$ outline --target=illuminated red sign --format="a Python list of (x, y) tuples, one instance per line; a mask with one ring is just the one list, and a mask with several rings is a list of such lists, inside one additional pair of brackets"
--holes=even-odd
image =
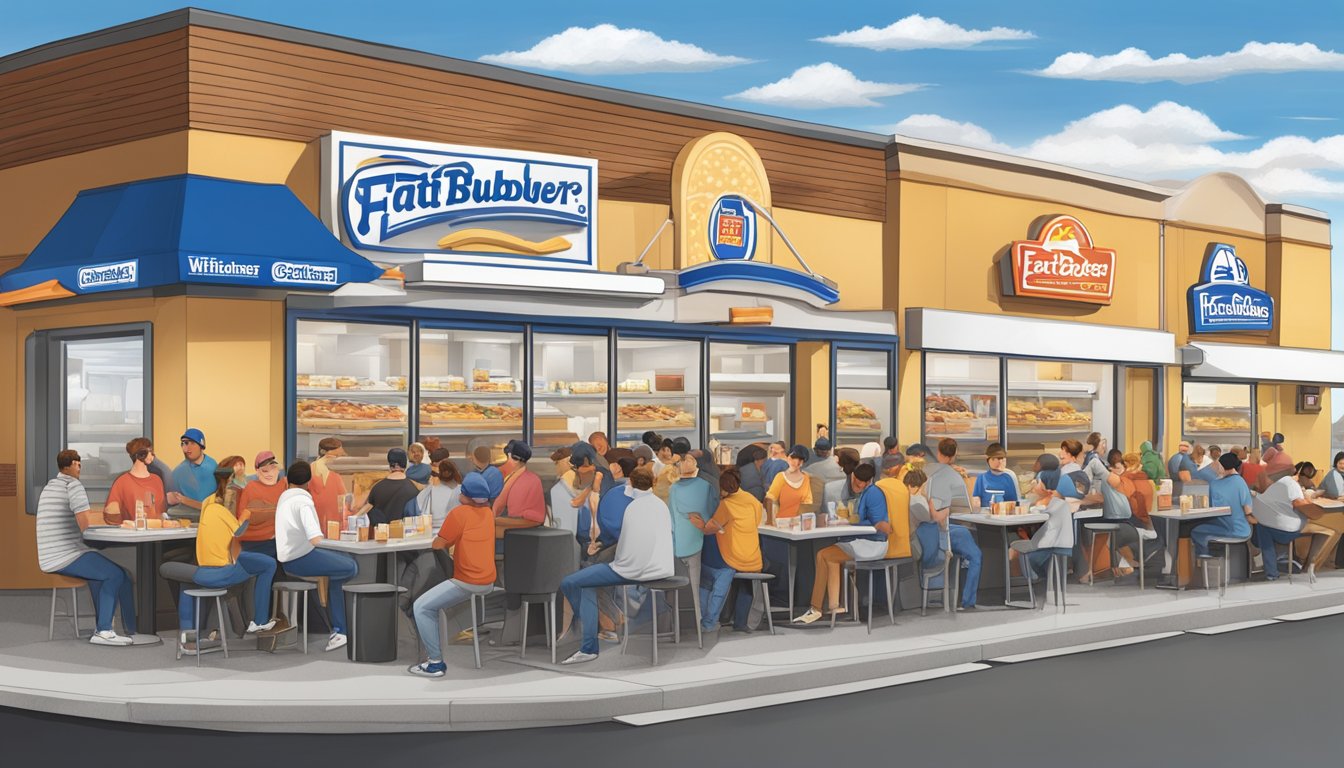
[(1014, 242), (1004, 274), (1005, 294), (1023, 297), (1044, 298), (1102, 304), (1109, 304), (1113, 296), (1116, 251), (1095, 247), (1087, 229), (1073, 216), (1061, 215), (1046, 221), (1035, 240)]

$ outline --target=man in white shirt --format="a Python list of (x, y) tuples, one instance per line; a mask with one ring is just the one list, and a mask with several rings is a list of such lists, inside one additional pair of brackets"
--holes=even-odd
[(333, 630), (325, 650), (332, 651), (344, 646), (347, 642), (343, 584), (358, 573), (357, 563), (351, 555), (316, 548), (323, 537), (313, 499), (307, 488), (312, 476), (310, 465), (305, 461), (297, 461), (287, 469), (288, 489), (280, 496), (275, 513), (275, 539), (277, 558), (288, 574), (306, 577), (328, 576), (328, 602)]
[(674, 548), (670, 512), (666, 504), (652, 493), (654, 474), (648, 466), (641, 466), (632, 473), (628, 493), (633, 499), (626, 508), (614, 559), (610, 564), (600, 563), (576, 571), (562, 580), (560, 589), (571, 605), (577, 606), (582, 629), (582, 642), (580, 649), (562, 663), (575, 664), (596, 660), (599, 648), (597, 635), (599, 626), (596, 589), (659, 580), (673, 575)]
[(1279, 574), (1275, 544), (1289, 544), (1291, 568), (1291, 543), (1306, 534), (1302, 529), (1308, 524), (1308, 520), (1320, 517), (1324, 513), (1322, 509), (1306, 500), (1301, 485), (1295, 476), (1289, 475), (1276, 480), (1265, 491), (1252, 499), (1253, 516), (1247, 518), (1256, 524), (1256, 542), (1262, 553), (1266, 580), (1276, 580)]

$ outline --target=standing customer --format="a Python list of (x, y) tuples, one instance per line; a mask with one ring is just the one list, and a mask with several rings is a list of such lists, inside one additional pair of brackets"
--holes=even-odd
[[(124, 646), (133, 645), (137, 629), (133, 583), (129, 574), (102, 554), (94, 551), (83, 543), (82, 531), (97, 520), (97, 514), (91, 512), (86, 490), (79, 480), (82, 465), (78, 452), (63, 449), (56, 457), (58, 474), (46, 484), (39, 497), (36, 524), (36, 542), (39, 568), (46, 573), (53, 573), (86, 580), (91, 594), (96, 614), (96, 629), (90, 640), (93, 645)], [(118, 602), (122, 611), (122, 623), (127, 635), (119, 635), (111, 628)]]
[[(202, 510), (196, 544), (197, 571), (192, 580), (198, 585), (209, 588), (224, 588), (244, 583), (256, 577), (253, 593), (253, 617), (246, 631), (250, 634), (269, 631), (275, 627), (276, 620), (270, 618), (271, 587), (277, 565), (276, 560), (266, 555), (255, 552), (239, 552), (235, 558), (233, 544), (247, 529), (251, 515), (250, 510), (244, 510), (241, 519), (235, 517), (218, 499), (222, 499), (233, 472), (227, 468), (220, 468), (214, 474), (216, 485)], [(180, 635), (179, 641), (184, 647), (187, 643), (187, 628), (195, 625), (196, 600), (184, 590), (180, 597), (178, 606)]]
[(242, 547), (245, 551), (261, 553), (276, 559), (275, 512), (281, 497), (288, 487), (287, 482), (281, 475), (281, 467), (272, 451), (262, 451), (255, 457), (254, 466), (258, 478), (248, 483), (238, 498), (238, 516), (250, 513), (250, 525), (241, 537)]
[(351, 555), (316, 548), (324, 535), (319, 527), (316, 509), (307, 487), (312, 477), (310, 464), (299, 460), (289, 467), (286, 479), (288, 488), (284, 492), (275, 511), (274, 526), (274, 543), (280, 562), (288, 574), (305, 577), (328, 576), (328, 600), (332, 630), (325, 650), (333, 651), (347, 644), (347, 626), (343, 590), (343, 584), (358, 573), (357, 563)]
[(189, 427), (180, 437), (180, 445), (183, 455), (183, 461), (173, 469), (172, 480), (177, 492), (168, 494), (170, 504), (180, 504), (197, 511), (202, 510), (202, 501), (215, 491), (214, 473), (217, 465), (214, 459), (205, 454), (205, 437), (201, 430)]
[(795, 445), (787, 454), (787, 469), (776, 474), (765, 495), (765, 507), (768, 520), (795, 517), (814, 510), (813, 486), (808, 475), (801, 469), (809, 457), (808, 449), (801, 445)]
[(327, 437), (318, 442), (318, 459), (311, 464), (313, 478), (309, 485), (319, 517), (321, 528), (326, 531), (328, 521), (335, 521), (344, 529), (345, 523), (342, 513), (342, 499), (347, 492), (344, 480), (341, 475), (330, 467), (330, 462), (346, 456), (342, 441), (334, 437)]
[(137, 437), (126, 443), (126, 451), (132, 462), (130, 470), (117, 477), (111, 487), (104, 510), (104, 517), (108, 524), (117, 525), (124, 521), (135, 521), (138, 507), (143, 510), (148, 519), (162, 519), (167, 511), (167, 500), (162, 479), (150, 471), (149, 466), (155, 459), (152, 442), (146, 437)]
[[(417, 632), (426, 651), (427, 660), (408, 669), (411, 674), (426, 677), (443, 677), (446, 670), (441, 651), (438, 620), (439, 610), (448, 610), (470, 601), (473, 595), (490, 593), (496, 578), (494, 555), (494, 515), (487, 498), (489, 491), (483, 476), (473, 473), (462, 484), (461, 504), (449, 512), (431, 545), (435, 550), (453, 549), (453, 577), (428, 590), (415, 600), (413, 611)], [(472, 622), (462, 621), (461, 610), (453, 612), (453, 621), (460, 633), (469, 630)]]
[(674, 574), (673, 538), (667, 506), (652, 493), (654, 474), (648, 467), (641, 467), (632, 472), (629, 491), (632, 499), (625, 511), (614, 560), (611, 564), (599, 563), (572, 573), (561, 582), (561, 590), (571, 605), (578, 605), (582, 634), (582, 647), (562, 663), (575, 664), (596, 660), (598, 653), (598, 625), (596, 589), (668, 578)]
[[(685, 454), (678, 466), (679, 476), (669, 489), (668, 502), (674, 541), (674, 555), (680, 568), (684, 570), (690, 581), (690, 589), (699, 592), (701, 584), (701, 551), (704, 545), (703, 521), (711, 518), (718, 506), (718, 492), (704, 479), (699, 477), (698, 465), (694, 457)], [(703, 622), (704, 616), (697, 616), (695, 620)]]

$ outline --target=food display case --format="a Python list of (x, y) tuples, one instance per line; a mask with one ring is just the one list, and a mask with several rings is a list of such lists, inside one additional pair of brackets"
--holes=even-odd
[(1007, 447), (1010, 468), (1029, 470), (1040, 453), (1056, 453), (1062, 440), (1073, 439), (1083, 443), (1089, 433), (1096, 431), (1109, 438), (1114, 435), (1114, 369), (1110, 365), (1012, 360), (1009, 365), (1005, 410), (1006, 414)]
[(710, 344), (710, 370), (709, 435), (720, 447), (720, 457), (735, 460), (738, 451), (752, 443), (788, 440), (791, 407), (790, 388), (792, 364), (792, 348), (788, 345), (743, 344), (714, 342)]
[(418, 430), (420, 435), (434, 437), (456, 457), (465, 457), (478, 445), (489, 445), (499, 458), (507, 441), (523, 437), (523, 400), (522, 383), (524, 338), (522, 332), (427, 328), (421, 328), (419, 341)]
[(536, 332), (533, 336), (533, 436), (534, 460), (530, 467), (546, 480), (554, 478), (554, 466), (547, 458), (555, 449), (569, 445), (594, 433), (608, 431), (609, 384), (608, 335), (563, 334)]
[(622, 336), (617, 343), (617, 432), (615, 445), (636, 445), (644, 432), (651, 430), (667, 438), (686, 437), (694, 444), (699, 442), (698, 414), (700, 409), (701, 345), (699, 341), (629, 338)]
[(317, 444), (323, 437), (336, 436), (344, 442), (348, 457), (339, 461), (342, 469), (369, 470), (386, 466), (386, 450), (408, 444), (410, 328), (404, 326), (299, 320), (297, 324), (294, 392), (297, 453), (302, 456), (317, 457)]
[(857, 449), (867, 442), (881, 442), (892, 430), (892, 379), (890, 367), (890, 353), (885, 350), (851, 349), (836, 349), (835, 354), (835, 370), (836, 390), (833, 443), (837, 447), (852, 447)]
[(1256, 445), (1252, 420), (1252, 387), (1248, 385), (1194, 382), (1185, 382), (1183, 389), (1183, 439), (1192, 443), (1219, 445), (1223, 447)]

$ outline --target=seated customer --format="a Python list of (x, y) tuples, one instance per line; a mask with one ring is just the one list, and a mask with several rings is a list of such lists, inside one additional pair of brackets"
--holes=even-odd
[(1038, 473), (1033, 493), (1045, 506), (1045, 512), (1050, 518), (1037, 529), (1030, 540), (1016, 540), (1011, 544), (1010, 557), (1022, 556), (1024, 575), (1034, 580), (1044, 576), (1052, 554), (1071, 556), (1074, 544), (1073, 508), (1058, 491), (1061, 476), (1059, 470), (1047, 469)]
[[(726, 567), (718, 568), (702, 562), (701, 599), (703, 614), (701, 626), (704, 631), (717, 631), (719, 617), (732, 586), (733, 576), (739, 572), (761, 572), (763, 565), (758, 529), (764, 518), (763, 508), (755, 498), (741, 489), (740, 476), (734, 467), (720, 474), (719, 489), (720, 501), (712, 518), (707, 522), (695, 517), (691, 521), (701, 527), (705, 535), (712, 538)], [(745, 631), (749, 624), (753, 596), (739, 599), (734, 611), (734, 630)]]
[[(221, 502), (233, 473), (231, 468), (217, 468), (214, 473), (216, 485), (213, 493), (206, 497), (201, 513), (196, 541), (196, 559), (199, 566), (193, 579), (196, 585), (209, 588), (224, 588), (244, 583), (252, 578), (256, 579), (253, 591), (253, 617), (246, 630), (249, 634), (271, 630), (277, 623), (270, 616), (271, 586), (277, 565), (276, 560), (264, 554), (244, 551), (235, 552), (235, 542), (248, 528), (251, 512), (245, 509), (238, 519)], [(178, 603), (180, 643), (186, 645), (188, 628), (195, 629), (196, 611), (195, 599), (184, 591)]]
[(249, 526), (241, 538), (242, 550), (260, 553), (275, 559), (276, 551), (274, 520), (279, 499), (287, 488), (286, 479), (281, 476), (282, 469), (272, 451), (262, 451), (255, 457), (254, 466), (257, 473), (256, 479), (250, 481), (237, 498), (237, 510), (240, 516), (244, 511), (249, 511), (251, 515)]
[(785, 518), (796, 517), (803, 513), (813, 512), (816, 507), (812, 481), (802, 468), (810, 456), (808, 449), (801, 445), (795, 445), (786, 455), (787, 465), (783, 471), (775, 473), (766, 493), (764, 503), (768, 518), (775, 520)]
[(680, 462), (672, 467), (679, 473), (677, 479), (669, 488), (667, 502), (671, 517), (674, 545), (674, 557), (689, 579), (691, 590), (699, 591), (701, 575), (701, 551), (703, 547), (703, 521), (711, 517), (718, 505), (718, 489), (711, 487), (707, 481), (699, 477), (699, 468), (694, 456), (682, 455)]
[(596, 660), (598, 653), (598, 615), (596, 593), (597, 588), (624, 585), (667, 578), (674, 574), (673, 541), (669, 510), (666, 505), (652, 493), (654, 477), (651, 468), (641, 467), (633, 472), (630, 482), (631, 503), (626, 508), (614, 560), (609, 564), (599, 563), (572, 573), (561, 582), (561, 590), (571, 605), (578, 605), (582, 634), (581, 648), (563, 662), (568, 665)]
[(505, 447), (506, 460), (501, 469), (504, 479), (502, 489), (493, 503), (494, 523), (498, 543), (496, 552), (503, 553), (503, 534), (509, 529), (537, 527), (546, 523), (547, 510), (542, 484), (539, 476), (529, 470), (526, 465), (533, 455), (530, 446), (522, 440), (510, 440)]
[(1252, 497), (1248, 486), (1239, 473), (1240, 461), (1232, 452), (1221, 453), (1217, 464), (1217, 476), (1209, 485), (1210, 504), (1214, 507), (1231, 507), (1231, 515), (1215, 518), (1194, 527), (1190, 535), (1196, 556), (1202, 559), (1210, 559), (1209, 540), (1215, 536), (1234, 537), (1250, 537), (1251, 531), (1247, 516), (1252, 514)]
[[(453, 577), (428, 590), (415, 601), (413, 611), (417, 632), (426, 651), (427, 660), (408, 669), (411, 674), (426, 677), (444, 677), (446, 668), (441, 651), (438, 618), (439, 611), (461, 606), (466, 609), (473, 595), (490, 593), (496, 578), (493, 513), (487, 498), (489, 491), (485, 478), (473, 472), (462, 484), (461, 505), (450, 511), (431, 546), (437, 550), (453, 548)], [(454, 611), (450, 626), (455, 623), (460, 633), (470, 629), (471, 622), (463, 619), (463, 610)]]
[[(82, 465), (79, 454), (72, 450), (62, 450), (56, 457), (58, 474), (45, 485), (39, 496), (36, 523), (37, 564), (42, 571), (82, 579), (88, 583), (95, 610), (95, 631), (89, 640), (93, 645), (132, 646), (137, 627), (133, 583), (129, 574), (109, 559), (84, 544), (81, 532), (91, 524), (102, 522), (102, 516), (91, 511), (86, 491), (79, 479)], [(112, 629), (113, 619), (119, 602), (122, 610), (122, 623), (128, 635), (119, 635)]]
[(406, 473), (408, 458), (406, 451), (395, 447), (387, 452), (388, 471), (386, 476), (373, 485), (368, 494), (366, 502), (358, 511), (358, 515), (368, 515), (370, 527), (404, 518), (407, 504), (415, 500), (420, 492), (415, 483), (408, 479)]
[(972, 496), (979, 498), (982, 509), (988, 509), (994, 496), (998, 496), (999, 501), (1015, 502), (1019, 500), (1018, 482), (1014, 474), (1007, 471), (1007, 454), (1001, 443), (991, 443), (985, 451), (989, 470), (977, 475)]
[(963, 610), (975, 610), (983, 555), (969, 529), (964, 526), (951, 524), (949, 519), (952, 512), (969, 510), (969, 501), (964, 480), (955, 463), (958, 447), (954, 438), (943, 438), (937, 444), (936, 463), (925, 465), (925, 472), (928, 477), (928, 494), (931, 505), (932, 522), (920, 524), (915, 533), (926, 553), (937, 546), (940, 527), (947, 531), (951, 549), (963, 562), (966, 572), (962, 588), (961, 605)]
[[(1279, 576), (1275, 544), (1290, 544), (1308, 532), (1304, 530), (1312, 520), (1321, 516), (1324, 510), (1306, 499), (1301, 485), (1296, 476), (1286, 475), (1273, 482), (1265, 491), (1254, 497), (1252, 503), (1253, 513), (1250, 520), (1255, 526), (1256, 543), (1262, 552), (1265, 576), (1269, 580), (1276, 580)], [(1291, 568), (1292, 560), (1290, 547), (1289, 562)]]
[(317, 548), (317, 544), (323, 539), (314, 502), (307, 489), (311, 476), (310, 464), (299, 460), (289, 467), (287, 474), (288, 488), (281, 497), (275, 513), (275, 544), (279, 562), (290, 575), (305, 577), (328, 576), (328, 603), (333, 631), (326, 646), (327, 651), (335, 650), (347, 644), (347, 628), (343, 588), (343, 584), (358, 573), (358, 565), (350, 555)]
[(871, 462), (863, 462), (853, 469), (850, 481), (852, 489), (857, 498), (856, 507), (860, 525), (874, 526), (878, 533), (863, 537), (858, 537), (824, 548), (817, 553), (813, 592), (809, 611), (793, 619), (795, 623), (811, 624), (822, 617), (826, 593), (830, 592), (833, 611), (844, 612), (839, 606), (841, 596), (840, 565), (848, 560), (872, 560), (884, 558), (888, 548), (886, 540), (892, 529), (889, 522), (885, 494), (873, 484), (876, 472)]
[(151, 440), (140, 436), (126, 443), (126, 450), (131, 462), (131, 469), (118, 476), (113, 482), (104, 507), (104, 517), (107, 524), (117, 525), (125, 521), (135, 521), (137, 517), (137, 507), (145, 512), (147, 519), (164, 518), (167, 511), (168, 502), (163, 479), (151, 470), (152, 463), (157, 461)]
[(503, 489), (503, 476), (499, 468), (492, 465), (492, 451), (488, 445), (478, 445), (470, 452), (470, 460), (474, 468), (470, 474), (475, 473), (481, 474), (486, 481), (489, 489), (491, 504)]

